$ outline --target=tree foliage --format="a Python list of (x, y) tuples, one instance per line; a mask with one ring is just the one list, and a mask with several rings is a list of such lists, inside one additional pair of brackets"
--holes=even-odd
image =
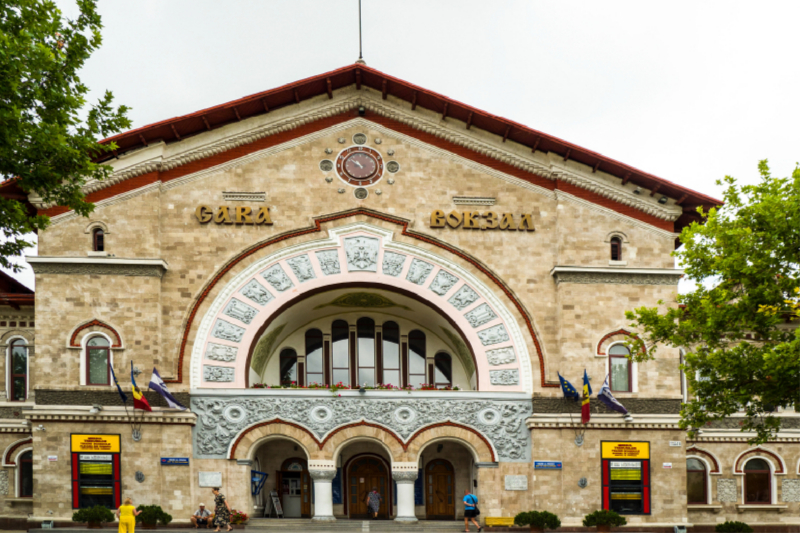
[[(645, 335), (633, 345), (634, 360), (643, 361), (654, 357), (658, 342), (685, 350), (684, 365), (691, 397), (681, 412), (683, 428), (695, 431), (718, 419), (743, 411), (742, 430), (755, 432), (753, 443), (766, 441), (778, 431), (780, 420), (772, 414), (777, 406), (800, 406), (800, 331), (798, 327), (800, 284), (800, 166), (787, 178), (772, 177), (766, 160), (759, 163), (760, 181), (754, 185), (739, 186), (730, 176), (725, 178), (724, 206), (704, 212), (699, 210), (705, 222), (690, 224), (681, 234), (683, 248), (676, 253), (689, 278), (699, 283), (692, 293), (677, 296), (677, 304), (660, 313), (656, 308), (643, 307), (625, 314)], [(651, 347), (646, 354), (639, 353), (643, 343)]]
[[(94, 206), (85, 200), (82, 187), (88, 180), (103, 180), (112, 169), (96, 162), (99, 156), (117, 147), (113, 143), (102, 145), (97, 141), (130, 126), (126, 106), (112, 107), (113, 95), (107, 91), (97, 104), (87, 108), (86, 97), (89, 90), (79, 79), (78, 72), (90, 56), (101, 44), (101, 19), (96, 9), (96, 0), (76, 0), (80, 12), (75, 20), (66, 20), (52, 0), (11, 0), (0, 3), (0, 142), (0, 179), (16, 179), (23, 192), (37, 194), (45, 203), (65, 206), (84, 216), (90, 214)], [(0, 229), (6, 238), (0, 245), (0, 267), (15, 268), (8, 260), (32, 244), (25, 240), (24, 235), (47, 228), (49, 218), (29, 212), (20, 198), (0, 198)]]

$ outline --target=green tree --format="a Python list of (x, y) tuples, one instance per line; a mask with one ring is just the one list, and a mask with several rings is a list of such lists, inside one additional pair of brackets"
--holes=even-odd
[[(692, 397), (682, 410), (681, 427), (694, 431), (703, 427), (709, 422), (745, 410), (742, 430), (756, 432), (753, 443), (766, 441), (777, 432), (781, 421), (771, 413), (778, 406), (800, 406), (800, 331), (798, 327), (800, 287), (800, 166), (787, 178), (773, 177), (766, 160), (759, 162), (760, 182), (754, 185), (739, 186), (730, 176), (725, 178), (724, 206), (699, 213), (705, 221), (685, 227), (680, 237), (684, 247), (675, 253), (690, 279), (699, 281), (694, 292), (677, 296), (677, 304), (660, 313), (656, 308), (641, 307), (625, 314), (643, 334), (640, 341), (633, 343), (633, 360), (644, 361), (655, 356), (657, 343), (685, 349), (684, 366)], [(640, 353), (643, 343), (651, 347), (648, 353)]]
[[(65, 206), (84, 216), (93, 211), (93, 205), (85, 200), (82, 187), (88, 180), (103, 180), (112, 169), (97, 162), (103, 154), (117, 148), (113, 143), (103, 145), (97, 141), (130, 126), (126, 106), (112, 107), (113, 96), (109, 91), (94, 105), (87, 108), (86, 97), (89, 90), (79, 79), (78, 71), (101, 43), (101, 19), (96, 9), (96, 0), (76, 0), (80, 12), (75, 20), (66, 20), (52, 0), (11, 0), (0, 3), (0, 143), (0, 180), (14, 179), (25, 193), (34, 193), (50, 204)], [(29, 212), (21, 198), (0, 198), (0, 229), (6, 238), (0, 245), (0, 266), (17, 269), (8, 259), (32, 244), (24, 236), (48, 227), (49, 218)]]

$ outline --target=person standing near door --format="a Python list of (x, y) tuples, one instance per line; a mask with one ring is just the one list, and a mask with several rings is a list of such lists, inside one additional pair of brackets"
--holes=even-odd
[(370, 513), (372, 513), (372, 518), (377, 519), (378, 514), (380, 507), (382, 497), (378, 491), (377, 487), (373, 487), (371, 492), (368, 493), (366, 500), (366, 504)]
[(467, 489), (463, 500), (465, 507), (464, 522), (465, 520), (465, 532), (469, 532), (469, 519), (479, 529), (476, 531), (481, 532), (482, 528), (475, 518), (480, 512), (477, 506), (478, 498)]

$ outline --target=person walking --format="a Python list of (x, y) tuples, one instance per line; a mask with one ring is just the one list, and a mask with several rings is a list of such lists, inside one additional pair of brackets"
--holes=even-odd
[(470, 519), (478, 529), (476, 530), (481, 533), (482, 528), (475, 518), (480, 512), (477, 506), (478, 498), (467, 489), (463, 500), (465, 507), (464, 522), (465, 520), (465, 532), (469, 532), (469, 521)]
[(215, 532), (220, 532), (220, 527), (225, 526), (229, 532), (233, 529), (230, 524), (231, 514), (231, 509), (224, 495), (220, 493), (220, 489), (216, 487), (211, 490), (214, 495), (215, 508), (214, 517)]
[(135, 517), (139, 515), (142, 511), (137, 511), (134, 506), (133, 507), (131, 498), (126, 498), (121, 506), (117, 509), (116, 514), (119, 519), (119, 533), (134, 533), (135, 527)]
[(382, 497), (378, 491), (377, 487), (373, 487), (371, 492), (368, 493), (366, 499), (366, 504), (370, 513), (372, 513), (372, 518), (377, 519)]

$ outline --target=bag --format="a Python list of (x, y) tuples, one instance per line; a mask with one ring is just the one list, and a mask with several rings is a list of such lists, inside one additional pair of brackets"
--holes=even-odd
[(476, 516), (480, 515), (480, 511), (477, 505), (478, 502), (476, 497), (474, 495), (470, 495), (471, 497), (471, 502), (469, 502), (473, 504), (472, 510), (473, 508), (475, 515)]
[(480, 509), (476, 506), (474, 507), (475, 515), (476, 516), (477, 516), (481, 514), (480, 511)]

